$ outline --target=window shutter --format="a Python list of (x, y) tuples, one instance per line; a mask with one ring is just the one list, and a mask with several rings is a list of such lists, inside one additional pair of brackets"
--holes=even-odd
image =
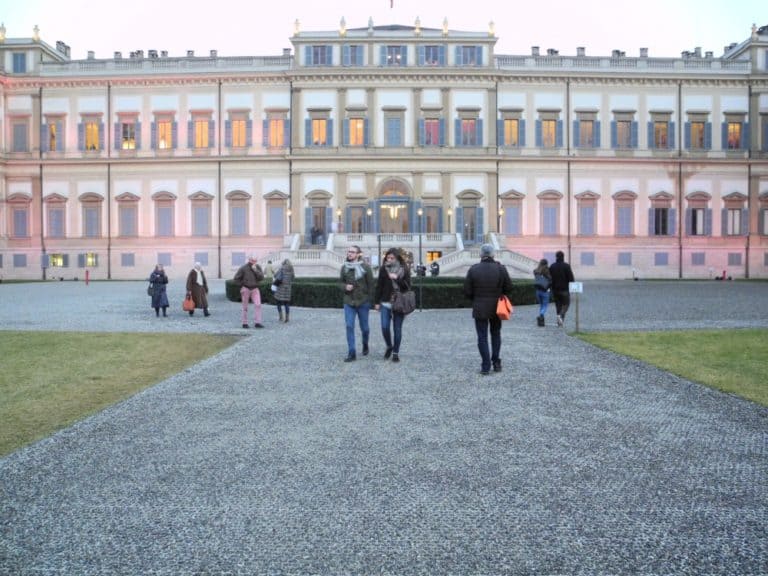
[(78, 123), (78, 151), (84, 151), (85, 147), (85, 127), (83, 123)]
[(342, 65), (345, 66), (350, 66), (351, 62), (350, 50), (350, 46), (348, 45), (343, 45), (342, 50)]
[(764, 118), (762, 128), (762, 143), (761, 150), (764, 152), (768, 151), (768, 118)]
[(178, 148), (178, 124), (175, 120), (171, 124), (171, 148), (175, 150)]
[(713, 216), (712, 209), (708, 208), (705, 211), (704, 235), (711, 236), (712, 234), (712, 222)]
[(327, 122), (327, 140), (326, 145), (330, 147), (330, 146), (334, 146), (334, 142), (333, 135), (334, 137), (333, 123), (333, 119), (329, 118), (326, 122)]
[(419, 66), (424, 66), (425, 62), (426, 56), (425, 57), (426, 50), (425, 46), (418, 46), (417, 51), (417, 62)]
[(580, 147), (580, 120), (574, 120), (572, 124), (573, 138), (573, 147)]
[(484, 211), (483, 207), (476, 207), (476, 233), (475, 242), (480, 243), (483, 241), (484, 233)]
[(446, 64), (446, 50), (445, 46), (438, 46), (438, 51), (439, 65), (444, 67)]
[(526, 144), (525, 139), (525, 126), (526, 120), (522, 119), (518, 121), (519, 127), (519, 146), (523, 148)]
[(291, 146), (292, 139), (291, 138), (291, 123), (290, 119), (284, 119), (284, 146), (286, 147)]
[(723, 150), (727, 150), (729, 148), (728, 143), (728, 126), (727, 122), (721, 122), (721, 146)]
[(305, 207), (305, 219), (304, 217), (305, 224), (305, 240), (304, 240), (307, 244), (311, 243), (311, 228), (313, 227), (312, 214), (312, 207)]
[(650, 120), (647, 124), (647, 144), (649, 149), (653, 149), (656, 148), (655, 142), (654, 125)]
[(759, 212), (758, 229), (758, 233), (762, 236), (766, 234), (765, 225), (766, 216), (768, 212), (768, 209), (761, 209)]
[(366, 117), (363, 121), (364, 134), (364, 138), (363, 140), (366, 147), (370, 145), (369, 138), (369, 121)]
[(232, 147), (232, 125), (231, 120), (225, 120), (225, 142), (224, 144), (226, 148)]
[(56, 152), (64, 152), (64, 141), (63, 122), (60, 121), (56, 123), (57, 136), (56, 143)]
[(455, 135), (455, 146), (458, 147), (462, 145), (461, 138), (461, 120), (457, 118), (454, 122), (455, 126), (454, 125), (455, 132), (454, 137)]
[(208, 144), (209, 148), (213, 148), (215, 145), (215, 130), (216, 126), (214, 120), (210, 120), (208, 124), (208, 139), (209, 137)]
[(86, 255), (83, 253), (78, 253), (77, 258), (77, 267), (80, 268), (85, 268), (85, 259)]
[(251, 119), (247, 119), (249, 120), (246, 120), (246, 146), (251, 148), (252, 144), (253, 126), (253, 122)]
[(332, 66), (334, 65), (333, 58), (333, 53), (332, 46), (329, 45), (325, 47), (325, 53), (326, 57), (325, 60), (326, 65)]
[(141, 122), (137, 121), (135, 123), (135, 134), (136, 150), (140, 150), (142, 148), (141, 127)]
[(712, 148), (712, 125), (710, 121), (705, 124), (705, 148), (709, 150)]
[(156, 149), (157, 145), (157, 124), (155, 121), (151, 122), (151, 146), (150, 146), (152, 150)]
[(505, 140), (504, 125), (504, 119), (497, 119), (496, 123), (497, 139), (497, 146), (505, 146), (506, 144)]
[(118, 121), (118, 123), (114, 123), (114, 143), (113, 145), (115, 150), (120, 150), (121, 145), (121, 141), (120, 134), (121, 125)]
[(425, 120), (422, 118), (418, 120), (418, 142), (419, 146), (425, 146)]
[(380, 49), (380, 63), (379, 61), (380, 66), (386, 66), (388, 65), (387, 58), (387, 47), (385, 46), (381, 46)]
[(750, 126), (749, 122), (743, 122), (742, 125), (742, 131), (741, 148), (744, 150), (750, 150)]
[(749, 234), (749, 209), (744, 208), (746, 209), (742, 209), (741, 218), (741, 235), (746, 236)]
[(188, 148), (194, 148), (194, 124), (192, 120), (188, 120)]
[(455, 230), (463, 236), (464, 225), (463, 220), (463, 209), (460, 205), (455, 212), (456, 219), (455, 217)]
[(728, 208), (721, 208), (721, 236), (724, 237), (728, 235)]
[(668, 235), (672, 236), (676, 234), (676, 209), (670, 208), (668, 212), (668, 230), (669, 234)]
[(557, 120), (556, 125), (556, 140), (555, 145), (558, 149), (563, 147), (563, 120)]
[(617, 148), (617, 125), (616, 121), (611, 121), (611, 148), (613, 149)]
[(310, 46), (305, 46), (305, 56), (304, 58), (305, 62), (305, 66), (310, 66), (314, 64), (314, 63), (312, 59), (312, 47)]
[(49, 141), (48, 137), (49, 129), (48, 124), (41, 124), (40, 129), (40, 152), (49, 152)]
[(655, 227), (654, 223), (655, 209), (650, 207), (648, 210), (648, 236), (655, 236)]
[(535, 145), (538, 149), (542, 147), (542, 124), (540, 119), (537, 119), (535, 126)]
[(400, 66), (406, 66), (408, 65), (407, 58), (407, 47), (405, 46), (401, 46), (400, 48), (401, 62)]
[(346, 118), (342, 120), (342, 146), (349, 146), (350, 139), (349, 136), (349, 120), (350, 119)]
[(456, 45), (455, 50), (455, 65), (460, 67), (463, 63), (463, 61), (461, 47)]
[(593, 134), (594, 140), (594, 148), (601, 148), (601, 121), (595, 121), (593, 130), (594, 130)]
[(262, 147), (267, 148), (269, 145), (269, 119), (262, 119)]
[(674, 149), (676, 145), (675, 142), (675, 122), (669, 122), (668, 135), (668, 140), (667, 138), (668, 145), (668, 149)]
[(685, 231), (686, 235), (690, 236), (692, 232), (692, 208), (686, 208), (685, 213)]
[(475, 123), (476, 129), (476, 146), (484, 146), (483, 137), (483, 118), (477, 118)]
[(638, 142), (639, 126), (637, 121), (633, 121), (630, 125), (631, 135), (630, 133), (631, 138), (631, 142), (630, 144), (632, 148), (638, 148)]
[(483, 66), (483, 50), (481, 46), (479, 46), (475, 48), (476, 52), (476, 60), (477, 66)]
[(446, 134), (445, 119), (441, 117), (438, 122), (438, 129), (439, 133), (438, 136), (439, 146), (444, 147), (446, 144)]
[(691, 149), (691, 122), (685, 122), (684, 127), (684, 147), (687, 151)]

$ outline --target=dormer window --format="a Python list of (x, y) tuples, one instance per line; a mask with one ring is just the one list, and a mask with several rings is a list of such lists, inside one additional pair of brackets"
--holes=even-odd
[(400, 45), (381, 46), (381, 62), (383, 66), (392, 66), (396, 67), (403, 66), (407, 66), (407, 50), (406, 46)]
[(332, 59), (332, 46), (328, 45), (314, 45), (305, 47), (305, 66), (330, 66), (333, 64)]
[(27, 62), (26, 53), (21, 52), (17, 52), (12, 54), (12, 67), (13, 73), (22, 74), (27, 72)]
[(458, 66), (482, 66), (483, 57), (483, 51), (481, 46), (456, 46), (456, 60), (455, 64)]

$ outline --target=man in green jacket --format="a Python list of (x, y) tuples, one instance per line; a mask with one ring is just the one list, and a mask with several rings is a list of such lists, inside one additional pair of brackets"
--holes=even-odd
[(363, 261), (360, 246), (350, 246), (347, 252), (346, 260), (343, 265), (340, 272), (340, 286), (344, 293), (343, 301), (348, 349), (348, 354), (344, 361), (349, 362), (356, 360), (355, 333), (355, 316), (359, 319), (360, 328), (362, 335), (363, 344), (362, 355), (369, 355), (369, 312), (372, 304), (375, 285), (371, 267)]

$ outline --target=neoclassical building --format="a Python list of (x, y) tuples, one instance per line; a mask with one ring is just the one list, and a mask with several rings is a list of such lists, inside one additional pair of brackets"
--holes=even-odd
[(250, 252), (275, 261), (289, 256), (302, 274), (335, 275), (347, 244), (360, 244), (375, 264), (381, 251), (395, 244), (407, 248), (417, 262), (439, 261), (443, 274), (462, 274), (477, 258), (477, 244), (491, 241), (514, 276), (529, 276), (535, 261), (563, 249), (580, 278), (653, 278), (768, 277), (768, 27), (753, 28), (745, 41), (727, 46), (720, 57), (698, 49), (673, 57), (652, 57), (644, 47), (634, 56), (618, 50), (595, 57), (579, 46), (574, 56), (535, 47), (526, 55), (496, 55), (494, 29), (470, 32), (422, 25), (346, 27), (343, 18), (337, 31), (304, 31), (297, 21), (289, 49), (276, 56), (171, 55), (153, 50), (73, 61), (66, 43), (47, 44), (38, 37), (13, 38), (0, 26), (0, 276), (14, 278), (145, 278), (156, 262), (162, 262), (172, 277), (182, 277), (197, 260), (214, 276), (229, 278)]

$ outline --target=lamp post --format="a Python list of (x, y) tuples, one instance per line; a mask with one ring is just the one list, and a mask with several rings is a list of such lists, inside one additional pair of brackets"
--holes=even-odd
[(371, 230), (371, 219), (373, 212), (373, 210), (369, 207), (366, 211), (366, 215), (367, 217), (365, 223), (364, 232), (368, 234)]
[(341, 208), (337, 208), (336, 212), (337, 218), (337, 223), (336, 232), (341, 234), (342, 224), (341, 218), (342, 212)]
[(453, 212), (452, 208), (448, 208), (447, 212), (448, 232), (450, 234), (452, 233), (451, 224), (451, 219)]
[(419, 283), (419, 306), (420, 312), (423, 308), (423, 301), (422, 278), (423, 277), (422, 270), (422, 235), (423, 227), (422, 229), (423, 217), (423, 208), (418, 208), (417, 213), (419, 220), (419, 242), (418, 255), (417, 276)]
[(292, 224), (292, 211), (289, 207), (287, 210), (288, 226), (288, 232), (289, 236), (291, 234)]
[(504, 212), (504, 208), (500, 207), (498, 211), (497, 233), (500, 234), (502, 233), (502, 225)]

